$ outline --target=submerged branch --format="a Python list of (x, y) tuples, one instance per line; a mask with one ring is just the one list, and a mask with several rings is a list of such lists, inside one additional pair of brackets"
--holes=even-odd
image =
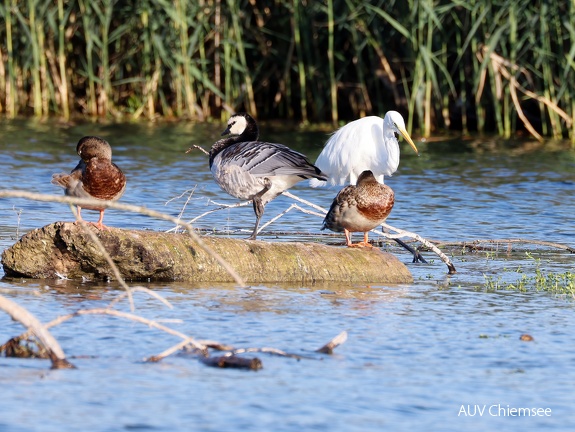
[(0, 308), (10, 315), (16, 321), (17, 321), (27, 328), (30, 335), (33, 334), (47, 352), (52, 364), (52, 369), (69, 368), (75, 368), (75, 366), (68, 362), (62, 349), (56, 339), (48, 332), (47, 327), (43, 325), (38, 319), (24, 308), (6, 297), (0, 295)]
[(511, 244), (516, 243), (531, 244), (564, 250), (565, 250), (571, 253), (575, 253), (575, 248), (563, 244), (552, 242), (528, 239), (514, 238), (505, 238), (501, 239), (479, 239), (468, 241), (455, 241), (451, 242), (437, 241), (433, 241), (433, 243), (439, 246), (452, 247), (460, 247), (474, 249), (479, 249), (481, 248), (480, 244), (493, 244), (497, 245), (502, 244)]

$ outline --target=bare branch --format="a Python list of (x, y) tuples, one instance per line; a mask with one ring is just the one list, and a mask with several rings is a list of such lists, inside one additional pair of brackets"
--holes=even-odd
[(347, 340), (347, 336), (348, 336), (346, 331), (342, 332), (332, 339), (326, 344), (320, 348), (315, 351), (318, 352), (328, 354), (332, 354), (334, 349), (345, 342)]
[(62, 349), (56, 339), (50, 334), (45, 326), (33, 315), (24, 308), (6, 297), (0, 295), (0, 308), (10, 315), (13, 319), (17, 321), (27, 328), (29, 333), (33, 334), (47, 351), (51, 361), (53, 369), (68, 368), (74, 368), (75, 366), (68, 362)]
[(193, 145), (185, 152), (186, 154), (192, 151), (194, 147), (195, 148), (198, 149), (204, 153), (205, 155), (209, 155), (209, 151), (206, 150), (202, 147), (198, 145)]
[[(139, 291), (144, 292), (153, 297), (157, 299), (163, 303), (172, 310), (173, 308), (170, 302), (152, 290), (141, 286), (130, 287), (130, 291), (133, 292)], [(112, 308), (116, 304), (121, 301), (124, 297), (129, 295), (127, 291), (118, 295), (108, 304), (107, 308)]]
[[(381, 226), (394, 231), (398, 234), (393, 234), (383, 233), (385, 237), (390, 238), (409, 237), (415, 239), (423, 244), (429, 248), (440, 257), (441, 260), (447, 265), (449, 274), (453, 274), (456, 273), (456, 269), (447, 256), (432, 243), (417, 234), (407, 231), (396, 228), (384, 222)], [(378, 232), (374, 230), (371, 231), (378, 233)]]

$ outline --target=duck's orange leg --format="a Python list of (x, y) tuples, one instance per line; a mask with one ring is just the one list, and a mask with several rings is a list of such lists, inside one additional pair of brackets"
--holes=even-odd
[(98, 211), (100, 212), (100, 215), (99, 220), (96, 222), (88, 222), (92, 225), (93, 225), (100, 230), (104, 230), (108, 228), (103, 224), (104, 211), (106, 210), (102, 209)]
[(77, 214), (76, 221), (74, 221), (75, 224), (83, 222), (83, 220), (81, 214), (81, 207), (79, 206), (77, 206)]
[(369, 243), (368, 238), (368, 234), (366, 231), (364, 234), (364, 241), (362, 242), (357, 243), (353, 244), (351, 240), (351, 232), (346, 229), (344, 229), (345, 234), (346, 238), (346, 245), (349, 247), (370, 247), (368, 248), (374, 247), (370, 244)]

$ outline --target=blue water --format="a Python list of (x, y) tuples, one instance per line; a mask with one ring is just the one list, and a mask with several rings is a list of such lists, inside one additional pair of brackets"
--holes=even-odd
[[(445, 265), (430, 252), (423, 252), (429, 264), (412, 264), (410, 255), (390, 243), (385, 248), (400, 258), (413, 274), (415, 283), (397, 286), (325, 284), (303, 286), (286, 284), (241, 288), (231, 284), (142, 283), (172, 303), (172, 310), (143, 292), (135, 293), (135, 313), (200, 339), (210, 339), (240, 347), (271, 347), (306, 356), (300, 360), (256, 353), (265, 366), (258, 372), (209, 368), (187, 354), (173, 355), (156, 364), (142, 361), (178, 343), (179, 338), (134, 322), (105, 316), (79, 316), (50, 330), (77, 369), (51, 371), (46, 360), (0, 358), (0, 431), (130, 431), (326, 430), (335, 431), (425, 430), (448, 431), (523, 430), (575, 431), (573, 385), (575, 381), (574, 302), (571, 296), (533, 290), (488, 289), (486, 277), (511, 283), (539, 269), (561, 273), (573, 270), (575, 256), (558, 249), (517, 243), (509, 254), (506, 244), (476, 253), (454, 248), (447, 251), (459, 273), (448, 277)], [(416, 143), (422, 152), (418, 158), (405, 146), (399, 171), (387, 182), (396, 192), (396, 204), (387, 223), (437, 241), (516, 238), (542, 240), (575, 246), (575, 230), (572, 219), (575, 190), (575, 154), (566, 143), (499, 142), (488, 140)], [(50, 183), (51, 173), (71, 170), (76, 165), (75, 144), (82, 135), (95, 134), (108, 138), (114, 149), (114, 160), (127, 173), (129, 184), (122, 202), (147, 206), (189, 220), (214, 207), (209, 200), (234, 204), (213, 182), (202, 152), (183, 153), (192, 143), (208, 147), (219, 135), (222, 125), (89, 125), (63, 126), (25, 122), (0, 123), (0, 149), (3, 155), (0, 186), (44, 193), (62, 193)], [(56, 280), (4, 280), (0, 281), (0, 293), (25, 307), (43, 322), (78, 310), (105, 307), (122, 292), (117, 283)], [(67, 205), (0, 198), (0, 251), (11, 245), (22, 233), (58, 220), (73, 220)], [(321, 219), (292, 210), (268, 228), (263, 240), (320, 238), (327, 242), (344, 241), (339, 236), (320, 236)], [(199, 220), (196, 226), (246, 237), (253, 226), (253, 212), (250, 206), (216, 212)], [(262, 136), (297, 148), (315, 158), (327, 133), (276, 129), (262, 125)], [(107, 210), (105, 224), (134, 229), (168, 230), (173, 225), (142, 216)], [(302, 183), (291, 192), (327, 208), (338, 189), (313, 190)], [(23, 331), (22, 326), (0, 312), (0, 344)], [(349, 339), (330, 356), (313, 352), (344, 329)], [(281, 196), (266, 207), (263, 223), (290, 206), (291, 200)], [(512, 408), (548, 409), (549, 415), (516, 417), (505, 414)], [(115, 309), (131, 312), (125, 299)], [(532, 343), (518, 339), (524, 332), (533, 336)], [(84, 212), (85, 219), (97, 220), (97, 213)]]

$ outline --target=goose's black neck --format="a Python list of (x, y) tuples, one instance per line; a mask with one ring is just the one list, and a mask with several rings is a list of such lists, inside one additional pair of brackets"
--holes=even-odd
[[(209, 166), (212, 167), (213, 161), (217, 154), (229, 147), (237, 143), (253, 141), (257, 141), (259, 138), (259, 129), (254, 119), (247, 114), (242, 115), (246, 120), (246, 126), (242, 133), (238, 135), (233, 135), (216, 141), (212, 146), (209, 153)], [(229, 127), (224, 134), (228, 132)]]

